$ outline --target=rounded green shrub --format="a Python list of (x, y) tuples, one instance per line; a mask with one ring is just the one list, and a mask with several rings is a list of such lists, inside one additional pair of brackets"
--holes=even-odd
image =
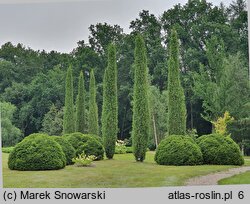
[(83, 138), (83, 134), (79, 132), (77, 132), (73, 133), (64, 135), (62, 136), (65, 137), (68, 142), (76, 149), (82, 144), (79, 143), (83, 142), (83, 143), (87, 141), (83, 139), (86, 139), (84, 138)]
[[(87, 156), (92, 155), (96, 156), (96, 160), (100, 160), (103, 159), (104, 155), (104, 151), (103, 144), (98, 141), (97, 136), (93, 135), (84, 134), (76, 132), (65, 136), (65, 137), (70, 144), (74, 147), (76, 151), (76, 155), (78, 155), (82, 153), (84, 151)], [(101, 141), (101, 137), (99, 140)]]
[(84, 137), (88, 138), (87, 142), (86, 142), (82, 144), (77, 148), (76, 153), (78, 155), (84, 152), (87, 156), (93, 155), (97, 158), (94, 160), (102, 160), (104, 156), (104, 149), (102, 144), (95, 139), (91, 137), (85, 135)]
[(11, 170), (32, 170), (30, 171), (37, 170), (54, 170), (64, 168), (66, 164), (66, 158), (64, 153), (60, 145), (55, 141), (47, 135), (43, 134), (32, 134), (26, 138), (16, 145), (14, 149), (9, 156), (8, 165)]
[(203, 154), (204, 162), (206, 164), (228, 165), (242, 165), (244, 164), (244, 160), (239, 147), (229, 136), (224, 136), (217, 134), (209, 134), (211, 135), (206, 135), (202, 136), (197, 139), (197, 142), (200, 147)]
[(178, 166), (185, 165), (197, 165), (202, 164), (203, 160), (202, 154), (200, 149), (193, 139), (188, 136), (176, 135), (171, 135), (162, 140), (156, 150), (155, 159), (156, 162), (161, 165), (174, 165)]
[(76, 150), (74, 148), (64, 137), (58, 136), (54, 136), (50, 137), (53, 138), (61, 147), (66, 157), (66, 164), (68, 165), (73, 164), (72, 159), (75, 158), (76, 154)]
[(103, 143), (103, 138), (97, 135), (89, 135), (91, 136), (97, 140), (97, 141), (103, 145), (104, 141)]

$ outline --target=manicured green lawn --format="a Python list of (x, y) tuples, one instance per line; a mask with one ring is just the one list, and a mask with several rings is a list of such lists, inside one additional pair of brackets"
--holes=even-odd
[(220, 185), (235, 184), (250, 184), (250, 171), (247, 171), (247, 172), (233, 176), (229, 178), (223, 179), (218, 182)]
[[(218, 184), (222, 185), (233, 184), (250, 184), (250, 171), (240, 174), (227, 178), (223, 179), (218, 182)], [(246, 156), (245, 159), (245, 165), (250, 166), (250, 156)]]
[(151, 152), (148, 152), (146, 161), (142, 163), (135, 162), (132, 154), (127, 154), (115, 155), (113, 160), (96, 161), (94, 167), (82, 167), (68, 166), (62, 170), (42, 171), (17, 171), (9, 170), (7, 165), (8, 155), (7, 153), (3, 153), (3, 175), (4, 187), (26, 188), (71, 188), (78, 187), (76, 188), (91, 187), (148, 187), (171, 186), (183, 185), (186, 180), (191, 177), (208, 174), (213, 172), (225, 170), (234, 166), (201, 165), (203, 166), (184, 166), (180, 167), (174, 166), (161, 166), (156, 164), (153, 159), (155, 153)]

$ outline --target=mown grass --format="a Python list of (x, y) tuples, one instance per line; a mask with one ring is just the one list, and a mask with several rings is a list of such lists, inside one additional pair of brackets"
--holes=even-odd
[[(250, 171), (247, 171), (247, 172), (239, 174), (236, 175), (228, 178), (223, 179), (218, 182), (218, 184), (222, 185), (233, 184), (250, 184)], [(250, 166), (250, 156), (243, 157), (245, 158), (245, 164), (246, 166)]]
[(139, 162), (135, 162), (132, 154), (127, 154), (115, 155), (113, 160), (108, 160), (96, 161), (94, 167), (82, 167), (68, 166), (62, 170), (40, 171), (17, 171), (9, 170), (7, 165), (8, 155), (7, 153), (3, 153), (3, 184), (5, 188), (64, 188), (107, 187), (149, 187), (172, 186), (177, 186), (184, 185), (185, 181), (190, 178), (196, 176), (205, 175), (214, 172), (225, 170), (234, 167), (232, 166), (206, 165), (196, 166), (163, 166), (157, 165), (154, 161), (154, 152), (148, 152), (145, 162), (141, 163)]
[(222, 185), (233, 184), (250, 184), (250, 171), (247, 171), (247, 172), (233, 176), (232, 177), (223, 179), (218, 182), (218, 184)]

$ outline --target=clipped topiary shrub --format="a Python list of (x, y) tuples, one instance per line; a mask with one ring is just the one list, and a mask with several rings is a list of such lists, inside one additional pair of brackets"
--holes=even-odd
[(64, 135), (62, 136), (65, 137), (68, 142), (76, 149), (82, 144), (79, 143), (82, 143), (83, 141), (83, 143), (87, 141), (88, 140), (83, 140), (86, 139), (82, 137), (83, 135), (83, 134), (79, 132), (77, 132), (73, 133)]
[(90, 136), (94, 138), (103, 145), (103, 138), (97, 135), (91, 134), (84, 134)]
[(55, 140), (61, 147), (66, 157), (66, 165), (68, 165), (73, 164), (72, 160), (76, 155), (76, 151), (72, 145), (63, 137), (59, 136), (51, 136), (51, 138)]
[(104, 156), (104, 149), (102, 144), (95, 139), (91, 137), (84, 135), (83, 138), (84, 136), (87, 140), (88, 141), (82, 144), (77, 148), (76, 153), (78, 155), (83, 153), (83, 152), (88, 156), (93, 155), (97, 158), (94, 160), (102, 160)]
[(103, 144), (99, 142), (96, 138), (98, 136), (93, 135), (89, 135), (76, 132), (65, 136), (65, 137), (70, 144), (74, 147), (76, 151), (76, 155), (82, 154), (84, 150), (84, 152), (87, 156), (92, 155), (96, 156), (96, 160), (100, 160), (103, 159), (104, 155), (104, 151)]
[(64, 153), (60, 145), (55, 141), (47, 135), (43, 134), (32, 134), (16, 145), (14, 149), (9, 156), (8, 165), (11, 170), (54, 170), (64, 168), (66, 164), (66, 158)]
[(203, 160), (202, 154), (200, 149), (193, 139), (188, 136), (175, 135), (171, 135), (162, 140), (156, 150), (155, 159), (156, 162), (161, 165), (174, 165), (178, 166), (185, 165), (197, 165), (202, 164)]
[(229, 136), (224, 136), (217, 134), (209, 134), (211, 135), (206, 135), (202, 136), (197, 139), (197, 142), (200, 147), (203, 154), (204, 162), (206, 164), (231, 165), (242, 165), (244, 164), (244, 160), (242, 155), (241, 154), (239, 147)]

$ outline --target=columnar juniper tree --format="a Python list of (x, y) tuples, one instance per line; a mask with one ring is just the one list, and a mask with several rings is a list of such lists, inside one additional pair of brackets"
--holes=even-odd
[(66, 81), (65, 94), (65, 105), (64, 110), (63, 127), (63, 133), (66, 134), (75, 132), (75, 128), (74, 111), (73, 94), (73, 82), (72, 71), (72, 67), (70, 66), (67, 71)]
[(98, 115), (98, 109), (96, 101), (96, 91), (95, 78), (93, 68), (90, 73), (90, 79), (89, 92), (90, 94), (89, 99), (89, 119), (88, 132), (91, 134), (99, 135)]
[(134, 74), (133, 107), (133, 111), (132, 134), (132, 141), (135, 159), (142, 162), (145, 158), (148, 140), (149, 137), (150, 123), (149, 102), (148, 95), (149, 84), (148, 79), (148, 72), (146, 54), (146, 50), (144, 41), (141, 35), (137, 35), (135, 43), (136, 47), (135, 48), (135, 69)]
[(168, 135), (185, 135), (186, 131), (186, 113), (185, 98), (183, 89), (181, 85), (180, 78), (179, 74), (180, 76), (179, 53), (179, 45), (176, 31), (172, 30), (171, 34), (170, 45), (170, 57), (168, 63), (169, 72), (168, 73), (168, 112), (169, 110), (168, 117)]
[(117, 72), (116, 57), (116, 53), (115, 46), (111, 44), (108, 48), (108, 65), (106, 70), (105, 70), (103, 86), (103, 97), (102, 118), (102, 134), (104, 141), (105, 152), (108, 159), (112, 159), (115, 152), (115, 144), (117, 139), (118, 125), (118, 112), (117, 91)]
[(81, 70), (78, 83), (78, 93), (76, 105), (76, 132), (86, 133), (85, 132), (86, 128), (85, 117), (85, 93), (84, 82), (83, 73)]

